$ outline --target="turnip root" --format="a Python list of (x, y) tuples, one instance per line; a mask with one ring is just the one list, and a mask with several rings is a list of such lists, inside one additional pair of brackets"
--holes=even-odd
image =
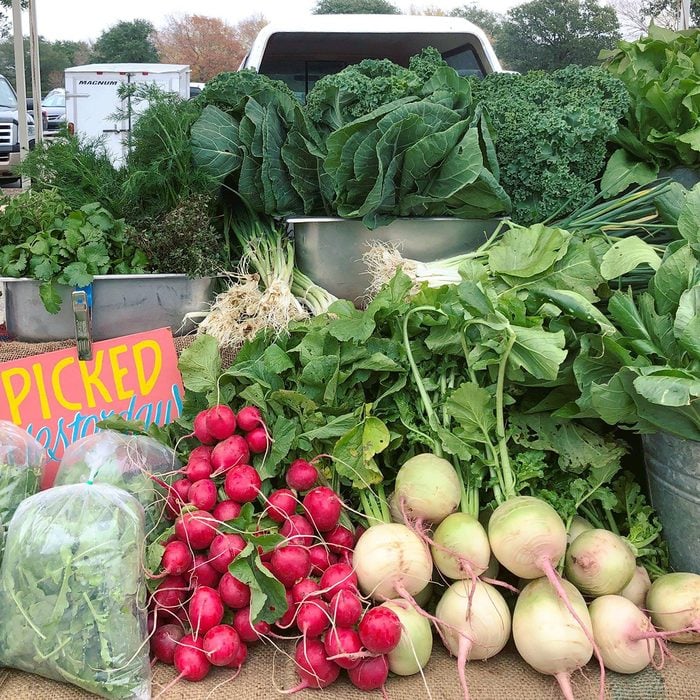
[(577, 537), (585, 531), (594, 529), (593, 525), (587, 520), (581, 516), (575, 515), (572, 520), (567, 532), (567, 544), (571, 544)]
[(431, 579), (433, 565), (427, 547), (418, 535), (404, 525), (396, 523), (382, 523), (368, 528), (358, 540), (353, 555), (353, 563), (360, 588), (366, 594), (376, 600), (392, 599), (402, 595), (414, 596), (425, 588)]
[(632, 601), (638, 608), (644, 608), (647, 594), (651, 586), (651, 581), (647, 570), (642, 566), (636, 566), (635, 572), (629, 582), (618, 594)]
[[(538, 672), (555, 676), (566, 699), (573, 700), (573, 694), (570, 682), (570, 673), (588, 663), (592, 656), (593, 647), (582, 627), (573, 617), (562, 600), (545, 577), (530, 582), (521, 592), (517, 600), (512, 621), (513, 638), (517, 649), (524, 660)], [(591, 621), (584, 599), (572, 584), (564, 580), (561, 584), (572, 607), (590, 635), (592, 634)]]
[(393, 498), (394, 518), (397, 510), (412, 520), (430, 523), (437, 525), (446, 517), (457, 510), (461, 498), (462, 488), (458, 475), (450, 462), (431, 453), (425, 453), (413, 457), (405, 462), (397, 473)]
[(639, 672), (651, 663), (657, 641), (647, 635), (655, 633), (651, 621), (633, 602), (619, 595), (605, 595), (595, 599), (589, 606), (589, 611), (594, 637), (599, 647), (606, 667), (614, 672), (630, 674)]
[(381, 607), (387, 607), (398, 616), (402, 626), (402, 633), (398, 645), (387, 655), (390, 671), (401, 676), (412, 675), (421, 671), (428, 662), (432, 651), (432, 633), (430, 625), (427, 619), (415, 610), (409, 602), (402, 600), (394, 600), (383, 603)]
[(621, 537), (610, 531), (602, 529), (593, 529), (582, 532), (570, 545), (566, 554), (565, 573), (567, 578), (584, 594), (595, 596), (616, 594), (628, 584), (634, 574), (636, 563), (635, 556), (630, 547)]
[(453, 579), (464, 579), (481, 575), (488, 568), (491, 551), (486, 530), (474, 516), (461, 512), (448, 515), (436, 528), (432, 538), (431, 552), (434, 564), (444, 576)]
[(510, 636), (511, 626), (511, 615), (507, 604), (501, 594), (492, 586), (476, 579), (476, 583), (470, 580), (456, 581), (445, 591), (436, 608), (442, 638), (450, 652), (457, 657), (458, 671), (465, 698), (469, 698), (465, 672), (465, 667), (468, 660), (489, 658), (500, 652), (506, 644)]
[(687, 644), (700, 643), (700, 575), (692, 573), (679, 573), (667, 574), (658, 578), (653, 582), (647, 595), (646, 606), (656, 627), (665, 632), (685, 631), (669, 636), (670, 641)]

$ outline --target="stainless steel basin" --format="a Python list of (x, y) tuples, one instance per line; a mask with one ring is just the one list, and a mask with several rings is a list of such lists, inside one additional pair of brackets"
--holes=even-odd
[(369, 243), (377, 241), (397, 244), (405, 257), (425, 262), (472, 251), (485, 241), (500, 223), (500, 219), (414, 218), (397, 219), (388, 225), (372, 230), (367, 229), (360, 220), (328, 217), (294, 217), (286, 220), (293, 226), (297, 267), (315, 282), (337, 296), (357, 302), (364, 296), (370, 281), (362, 257)]
[[(188, 313), (207, 310), (216, 293), (216, 278), (189, 279), (183, 274), (142, 274), (138, 275), (112, 275), (96, 276), (93, 285), (92, 336), (94, 340), (101, 340), (163, 327), (170, 327), (175, 335), (182, 335), (193, 330), (194, 324), (185, 317)], [(75, 326), (71, 303), (71, 287), (60, 287), (62, 305), (59, 314), (51, 314), (46, 311), (39, 296), (39, 283), (31, 279), (2, 278), (7, 334), (20, 341), (39, 342), (68, 339), (75, 336)]]

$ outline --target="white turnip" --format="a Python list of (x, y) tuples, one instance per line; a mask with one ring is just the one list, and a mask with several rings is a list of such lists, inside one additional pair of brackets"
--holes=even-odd
[(488, 567), (491, 551), (486, 531), (477, 518), (466, 513), (458, 512), (447, 516), (437, 527), (432, 537), (431, 551), (434, 564), (445, 577), (453, 579), (463, 579), (481, 575)]
[(571, 544), (579, 535), (588, 530), (594, 529), (593, 525), (587, 520), (580, 516), (574, 515), (567, 532), (567, 544)]
[(555, 676), (566, 699), (574, 700), (570, 682), (570, 674), (588, 663), (593, 654), (593, 645), (589, 639), (592, 634), (591, 621), (584, 599), (576, 588), (566, 580), (560, 582), (569, 603), (586, 629), (572, 615), (567, 606), (545, 577), (531, 581), (518, 596), (512, 619), (513, 638), (518, 651), (524, 660), (538, 672)]
[(646, 606), (656, 627), (665, 632), (674, 632), (668, 637), (671, 641), (688, 644), (700, 643), (700, 575), (692, 573), (684, 573), (678, 572), (664, 575), (654, 581), (647, 595)]
[[(395, 490), (392, 497), (394, 508), (406, 518), (416, 521), (430, 523), (437, 525), (446, 517), (457, 510), (461, 499), (462, 487), (460, 480), (454, 468), (450, 462), (431, 453), (423, 453), (415, 456), (406, 461), (398, 471), (395, 482)], [(404, 518), (396, 519), (404, 523)]]
[(647, 594), (651, 586), (651, 581), (647, 570), (642, 566), (636, 566), (635, 572), (629, 582), (618, 594), (632, 601), (638, 608), (645, 608)]
[(427, 546), (417, 534), (404, 525), (397, 523), (382, 523), (368, 528), (357, 542), (353, 555), (353, 563), (361, 590), (376, 600), (390, 599), (405, 595), (413, 596), (423, 590), (431, 580), (433, 564)]
[(393, 600), (383, 603), (381, 607), (385, 607), (391, 610), (398, 616), (401, 623), (402, 631), (399, 643), (387, 656), (390, 670), (394, 673), (401, 676), (412, 675), (421, 671), (428, 662), (432, 651), (433, 638), (429, 621), (414, 609), (408, 601), (402, 600)]
[(602, 529), (591, 529), (583, 532), (570, 544), (566, 553), (565, 566), (565, 575), (582, 593), (592, 596), (609, 595), (618, 593), (628, 584), (634, 574), (636, 563), (635, 556), (630, 547), (621, 537), (610, 531)]

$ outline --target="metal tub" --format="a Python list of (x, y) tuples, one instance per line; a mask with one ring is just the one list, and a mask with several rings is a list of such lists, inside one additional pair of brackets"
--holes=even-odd
[(668, 544), (671, 564), (678, 571), (700, 573), (700, 442), (678, 438), (666, 433), (657, 433), (643, 436), (644, 451), (651, 501), (658, 514), (663, 527), (663, 534)]
[(397, 244), (403, 256), (423, 262), (444, 258), (472, 251), (485, 241), (500, 223), (500, 219), (414, 218), (402, 218), (374, 230), (366, 229), (361, 220), (326, 217), (294, 217), (286, 220), (293, 226), (297, 267), (315, 282), (337, 296), (357, 302), (365, 296), (369, 280), (362, 258), (368, 243), (378, 241)]
[[(184, 317), (190, 312), (207, 311), (216, 291), (216, 278), (189, 279), (182, 274), (142, 274), (138, 275), (112, 275), (96, 276), (93, 283), (92, 302), (92, 339), (101, 340), (170, 326), (176, 336), (192, 331), (194, 324)], [(51, 314), (46, 311), (39, 296), (39, 284), (36, 280), (2, 278), (7, 334), (18, 340), (29, 342), (41, 342), (67, 339), (75, 336), (75, 324), (71, 304), (71, 287), (60, 287), (62, 303), (59, 314)]]

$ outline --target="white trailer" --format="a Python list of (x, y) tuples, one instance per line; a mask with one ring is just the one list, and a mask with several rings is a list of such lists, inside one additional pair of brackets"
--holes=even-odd
[[(103, 138), (106, 147), (116, 165), (122, 164), (125, 156), (125, 148), (134, 118), (146, 107), (144, 103), (130, 105), (131, 99), (121, 100), (117, 92), (122, 84), (157, 85), (164, 91), (176, 93), (185, 99), (189, 98), (190, 78), (189, 65), (167, 64), (124, 63), (120, 64), (92, 64), (72, 67), (65, 70), (66, 107), (66, 119), (69, 132), (92, 138)], [(116, 119), (116, 113), (131, 114), (131, 118)]]

